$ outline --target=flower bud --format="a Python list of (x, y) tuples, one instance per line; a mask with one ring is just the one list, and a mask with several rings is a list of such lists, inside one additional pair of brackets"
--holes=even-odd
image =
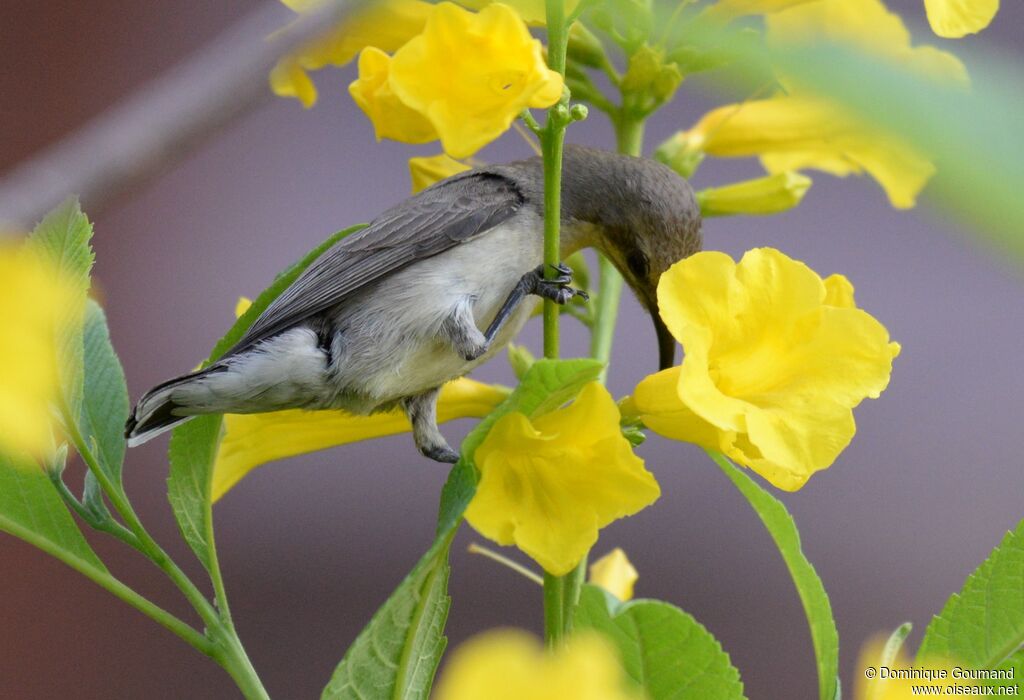
[(668, 166), (685, 178), (691, 178), (705, 157), (702, 147), (702, 140), (691, 138), (687, 132), (678, 132), (658, 146), (654, 154), (654, 158)]
[(572, 121), (581, 121), (586, 119), (588, 115), (588, 107), (584, 104), (579, 103), (572, 105), (569, 112), (569, 116)]
[(683, 79), (683, 75), (675, 63), (669, 63), (661, 67), (656, 76), (651, 86), (651, 91), (655, 98), (662, 102), (666, 102), (670, 100)]
[(656, 79), (661, 68), (662, 60), (661, 52), (649, 46), (643, 46), (630, 56), (627, 70), (622, 80), (622, 90), (638, 91), (647, 89)]
[(708, 188), (697, 193), (697, 199), (704, 217), (747, 214), (760, 215), (778, 213), (791, 209), (799, 204), (812, 183), (811, 179), (797, 172), (789, 171), (715, 188)]
[(580, 65), (598, 68), (607, 60), (604, 47), (601, 40), (580, 23), (576, 22), (570, 27), (567, 46), (567, 57), (569, 61)]

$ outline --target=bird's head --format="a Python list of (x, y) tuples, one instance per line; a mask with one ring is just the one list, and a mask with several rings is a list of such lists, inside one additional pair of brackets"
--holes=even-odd
[(700, 209), (692, 189), (684, 179), (666, 166), (651, 160), (574, 147), (566, 149), (566, 186), (563, 192), (571, 217), (586, 221), (593, 226), (592, 242), (617, 268), (653, 319), (659, 350), (659, 368), (666, 369), (674, 364), (676, 343), (659, 314), (656, 289), (662, 274), (676, 262), (700, 250), (702, 241)]

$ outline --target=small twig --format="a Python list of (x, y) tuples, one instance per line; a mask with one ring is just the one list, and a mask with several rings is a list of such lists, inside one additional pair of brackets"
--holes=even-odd
[(539, 144), (534, 136), (533, 132), (525, 127), (520, 121), (516, 120), (513, 123), (513, 127), (534, 152), (538, 156), (543, 155)]
[(109, 198), (181, 158), (207, 136), (269, 97), (268, 72), (277, 60), (328, 31), (362, 2), (332, 0), (279, 31), (283, 21), (280, 7), (266, 5), (223, 34), (206, 47), (64, 139), (8, 172), (0, 181), (0, 229), (26, 230), (70, 194), (78, 194), (91, 212)]
[(488, 548), (482, 546), (472, 542), (468, 547), (467, 551), (474, 554), (478, 554), (490, 559), (512, 570), (539, 585), (543, 585), (544, 582), (541, 576), (522, 565)]

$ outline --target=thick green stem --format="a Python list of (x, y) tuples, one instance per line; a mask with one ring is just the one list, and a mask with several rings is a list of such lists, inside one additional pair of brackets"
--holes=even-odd
[[(561, 183), (562, 155), (565, 129), (570, 121), (567, 94), (561, 101), (549, 110), (546, 124), (540, 135), (544, 169), (544, 255), (546, 276), (550, 278), (558, 274), (553, 268), (560, 260)], [(568, 623), (573, 611), (566, 608), (565, 593), (567, 578), (544, 573), (544, 609), (545, 637), (548, 644), (553, 646), (559, 643), (568, 630)], [(568, 31), (563, 0), (546, 0), (548, 47), (548, 62), (551, 69), (565, 76)], [(544, 354), (546, 358), (556, 359), (559, 353), (558, 306), (546, 299), (544, 309)]]
[[(553, 267), (559, 263), (560, 255), (560, 186), (564, 132), (564, 126), (557, 127), (553, 118), (549, 117), (547, 128), (542, 135), (541, 141), (544, 169), (544, 187), (545, 195), (544, 218), (544, 249), (545, 275), (550, 278), (559, 274)], [(544, 325), (544, 357), (552, 359), (557, 358), (559, 354), (559, 307), (553, 300), (545, 300), (543, 313)]]
[(566, 632), (566, 611), (564, 607), (564, 593), (567, 577), (553, 575), (545, 572), (544, 577), (544, 618), (545, 640), (549, 647), (555, 647), (561, 643)]
[(216, 650), (214, 657), (223, 668), (227, 671), (247, 700), (270, 700), (270, 697), (259, 678), (233, 628), (225, 628), (226, 635), (223, 639), (224, 644)]

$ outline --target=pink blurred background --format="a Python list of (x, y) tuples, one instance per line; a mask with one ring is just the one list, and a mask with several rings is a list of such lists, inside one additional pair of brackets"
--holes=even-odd
[[(894, 212), (872, 180), (818, 177), (801, 208), (778, 217), (706, 221), (705, 246), (738, 255), (750, 247), (773, 244), (825, 274), (842, 271), (856, 284), (859, 303), (882, 320), (904, 348), (887, 393), (857, 410), (859, 435), (837, 463), (797, 494), (780, 494), (801, 527), (805, 549), (830, 591), (840, 632), (844, 688), (849, 693), (858, 648), (868, 635), (911, 620), (918, 640), (928, 619), (1024, 512), (1019, 442), (1024, 383), (1018, 359), (1024, 326), (1021, 269), (975, 245), (965, 229), (925, 205), (911, 212)], [(321, 103), (306, 112), (295, 101), (273, 100), (216, 134), (171, 168), (95, 213), (96, 279), (134, 399), (152, 384), (192, 367), (230, 324), (236, 297), (257, 294), (274, 274), (333, 231), (367, 219), (408, 194), (407, 157), (433, 150), (373, 141), (372, 128), (346, 95), (352, 68), (319, 73)], [(265, 467), (241, 483), (216, 509), (221, 559), (238, 628), (272, 696), (282, 698), (317, 697), (350, 642), (430, 542), (444, 469), (419, 457), (407, 435), (337, 449)], [(797, 596), (770, 539), (742, 497), (698, 450), (652, 437), (639, 451), (661, 482), (665, 495), (655, 507), (605, 530), (595, 554), (623, 545), (641, 573), (637, 595), (667, 599), (691, 612), (717, 636), (740, 670), (750, 698), (812, 698), (816, 691), (813, 654)], [(0, 172), (71, 131), (208, 41), (262, 3), (246, 0), (115, 1), (0, 3)], [(59, 698), (224, 698), (238, 695), (226, 674), (182, 642), (54, 560), (10, 537), (0, 537), (4, 592), (0, 600), (0, 697), (24, 700)], [(515, 574), (463, 551), (475, 535), (465, 528), (453, 552), (451, 642), (498, 624), (541, 628), (540, 590)], [(125, 471), (129, 494), (153, 533), (198, 578), (201, 569), (179, 538), (165, 498), (166, 438), (130, 452)], [(625, 302), (609, 383), (617, 396), (625, 393), (656, 364), (653, 333), (632, 298)], [(157, 570), (116, 542), (89, 536), (114, 573), (182, 616), (190, 612)], [(957, 44), (927, 36), (920, 0), (889, 3), (915, 24), (918, 41), (957, 46), (993, 46), (1019, 55), (1024, 6), (1009, 1), (986, 33)], [(695, 80), (649, 126), (648, 149), (716, 104), (705, 80)], [(707, 162), (694, 180), (699, 188), (756, 173), (754, 162)], [(611, 131), (597, 114), (570, 131), (569, 141), (611, 146)], [(481, 155), (494, 162), (529, 155), (525, 145), (512, 134)], [(585, 353), (584, 332), (567, 319), (565, 355)], [(512, 383), (505, 361), (494, 360), (476, 378)], [(524, 331), (523, 341), (539, 352), (539, 321)], [(454, 442), (467, 424), (443, 428)]]

